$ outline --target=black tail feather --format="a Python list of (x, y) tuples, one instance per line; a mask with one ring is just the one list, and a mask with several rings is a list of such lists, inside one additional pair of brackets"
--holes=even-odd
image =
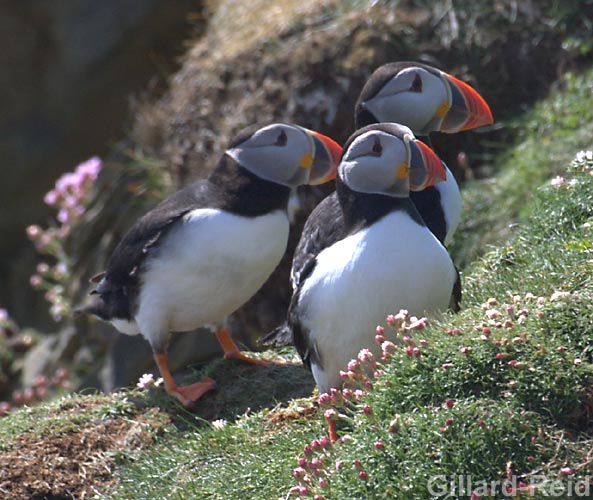
[(286, 321), (279, 326), (262, 337), (260, 341), (264, 345), (274, 347), (279, 347), (290, 346), (294, 344), (292, 328), (288, 324)]

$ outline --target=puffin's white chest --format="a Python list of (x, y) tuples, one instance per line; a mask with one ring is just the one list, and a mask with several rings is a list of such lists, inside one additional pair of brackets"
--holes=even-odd
[(363, 348), (374, 348), (375, 327), (380, 324), (384, 325), (386, 316), (403, 308), (418, 316), (447, 309), (456, 275), (453, 264), (446, 250), (427, 228), (419, 226), (404, 212), (393, 212), (371, 226), (336, 243), (319, 254), (315, 269), (304, 285), (299, 302), (299, 312), (303, 326), (310, 332), (310, 339), (316, 346), (322, 360), (323, 369), (313, 365), (313, 372), (321, 392), (339, 384), (339, 372)]
[(435, 185), (435, 188), (439, 191), (441, 199), (441, 204), (446, 222), (447, 230), (444, 243), (448, 246), (451, 242), (459, 224), (463, 210), (462, 199), (458, 184), (450, 170), (445, 165), (446, 171), (446, 180)]
[(191, 212), (166, 236), (153, 257), (148, 258), (142, 277), (142, 285), (136, 321), (145, 336), (161, 335), (166, 331), (185, 331), (207, 324), (218, 323), (248, 300), (262, 285), (278, 264), (286, 248), (289, 228), (286, 212), (281, 210), (258, 217), (244, 217), (213, 209), (199, 209)]

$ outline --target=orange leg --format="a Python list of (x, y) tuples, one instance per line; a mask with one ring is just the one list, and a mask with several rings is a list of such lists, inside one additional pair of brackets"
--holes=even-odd
[(239, 348), (232, 339), (229, 331), (223, 327), (219, 327), (216, 331), (216, 336), (224, 352), (225, 359), (233, 358), (254, 364), (268, 367), (271, 363), (268, 361), (251, 358), (240, 353)]
[(326, 418), (327, 425), (328, 427), (328, 431), (329, 437), (331, 442), (334, 443), (338, 440), (338, 436), (336, 427), (336, 423), (335, 419), (331, 418)]
[(167, 354), (154, 352), (154, 358), (160, 373), (163, 378), (166, 392), (171, 395), (176, 397), (184, 406), (188, 406), (192, 402), (200, 399), (203, 395), (216, 387), (213, 379), (206, 377), (199, 382), (186, 386), (179, 387), (174, 380), (168, 367), (168, 363)]

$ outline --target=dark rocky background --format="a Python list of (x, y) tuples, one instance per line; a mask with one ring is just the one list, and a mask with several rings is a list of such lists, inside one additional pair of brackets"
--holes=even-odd
[[(471, 83), (489, 101), (497, 123), (486, 130), (433, 138), (435, 148), (461, 181), (467, 173), (457, 165), (458, 152), (467, 152), (472, 175), (483, 176), (491, 172), (493, 152), (513, 143), (513, 131), (504, 125), (544, 95), (567, 69), (577, 70), (591, 61), (591, 52), (574, 51), (571, 40), (590, 39), (593, 7), (592, 0), (521, 2), (511, 0), (464, 2), (462, 9), (450, 1), (373, 1), (237, 2), (220, 0), (203, 7), (197, 2), (78, 2), (75, 7), (48, 7), (42, 2), (21, 2), (0, 18), (8, 37), (1, 56), (14, 71), (2, 81), (7, 104), (0, 107), (3, 152), (1, 229), (0, 302), (21, 323), (55, 334), (42, 334), (13, 375), (29, 384), (35, 375), (65, 364), (73, 369), (80, 385), (108, 388), (129, 383), (151, 367), (150, 351), (145, 340), (117, 335), (110, 326), (83, 319), (50, 324), (41, 301), (27, 287), (35, 254), (23, 237), (24, 226), (48, 216), (41, 199), (59, 173), (96, 153), (107, 159), (87, 215), (67, 244), (74, 263), (68, 292), (79, 304), (88, 290), (87, 278), (101, 269), (110, 251), (134, 219), (171, 191), (194, 178), (208, 174), (231, 137), (246, 124), (279, 121), (296, 122), (344, 141), (353, 130), (352, 105), (367, 77), (378, 65), (395, 60), (420, 60), (439, 67)], [(307, 212), (327, 193), (327, 187), (300, 191), (303, 210), (298, 215), (286, 258), (261, 291), (234, 316), (235, 334), (248, 345), (281, 320), (288, 297), (287, 275), (291, 251)], [(177, 368), (218, 353), (210, 335), (177, 336), (171, 356)], [(175, 65), (174, 57), (191, 35), (182, 63), (163, 90), (151, 86), (154, 76), (162, 83)]]
[(51, 212), (43, 203), (43, 196), (61, 173), (71, 170), (75, 165), (93, 155), (105, 155), (113, 144), (124, 136), (131, 123), (130, 99), (151, 89), (163, 88), (167, 77), (177, 68), (184, 49), (184, 42), (199, 33), (199, 23), (189, 21), (188, 15), (201, 12), (200, 2), (186, 0), (161, 1), (156, 0), (49, 2), (34, 0), (0, 1), (0, 156), (2, 163), (0, 171), (0, 303), (21, 323), (49, 329), (55, 328), (46, 312), (45, 305), (27, 284), (34, 264), (34, 249), (25, 237), (25, 227), (36, 222), (44, 222)]

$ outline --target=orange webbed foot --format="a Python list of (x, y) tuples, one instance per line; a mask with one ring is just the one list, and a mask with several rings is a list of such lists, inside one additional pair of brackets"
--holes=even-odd
[(237, 359), (249, 363), (265, 367), (269, 367), (272, 362), (260, 359), (249, 357), (241, 353), (238, 347), (231, 337), (230, 332), (226, 329), (221, 327), (217, 329), (216, 336), (223, 350), (225, 359)]
[(216, 387), (215, 381), (209, 377), (205, 377), (199, 382), (185, 386), (176, 386), (169, 389), (167, 391), (170, 395), (175, 396), (184, 406), (188, 406), (195, 401), (199, 400), (202, 396)]

